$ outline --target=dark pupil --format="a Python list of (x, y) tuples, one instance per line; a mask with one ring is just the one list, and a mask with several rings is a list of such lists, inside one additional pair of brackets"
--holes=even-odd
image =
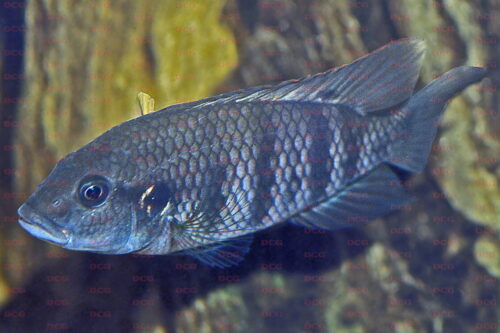
[(80, 184), (78, 193), (80, 202), (85, 206), (91, 208), (97, 207), (106, 201), (109, 194), (109, 182), (103, 177), (94, 175), (84, 178)]
[(85, 190), (84, 194), (86, 199), (91, 200), (95, 200), (99, 199), (102, 193), (102, 190), (100, 186), (96, 185), (91, 185)]

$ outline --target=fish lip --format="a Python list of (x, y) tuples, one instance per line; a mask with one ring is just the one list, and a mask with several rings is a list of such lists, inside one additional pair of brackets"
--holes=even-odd
[(68, 244), (70, 240), (70, 234), (68, 230), (58, 228), (52, 220), (38, 214), (25, 202), (18, 210), (19, 219), (18, 220), (19, 224), (29, 233), (34, 236), (41, 239), (59, 246), (64, 246)]

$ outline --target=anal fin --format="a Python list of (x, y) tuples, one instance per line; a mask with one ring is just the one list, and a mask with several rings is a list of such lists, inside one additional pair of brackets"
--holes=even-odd
[(367, 175), (348, 186), (337, 195), (326, 200), (294, 217), (295, 221), (308, 227), (332, 230), (343, 228), (350, 227), (368, 222), (374, 219), (385, 215), (399, 206), (403, 205), (411, 201), (411, 197), (407, 194), (397, 174), (387, 164), (381, 164)]

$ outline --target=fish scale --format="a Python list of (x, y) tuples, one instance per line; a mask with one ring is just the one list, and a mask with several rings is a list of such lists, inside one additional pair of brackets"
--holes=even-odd
[[(218, 187), (218, 182), (225, 181), (234, 192), (241, 189), (249, 194), (246, 199), (252, 204), (252, 218), (247, 221), (251, 226), (247, 230), (280, 222), (297, 213), (300, 207), (307, 206), (332, 195), (344, 185), (384, 159), (385, 150), (380, 150), (377, 142), (371, 143), (373, 150), (382, 152), (368, 156), (348, 151), (343, 154), (341, 150), (327, 151), (328, 142), (335, 142), (335, 136), (340, 138), (335, 146), (346, 146), (343, 137), (359, 146), (363, 146), (363, 140), (371, 135), (364, 126), (348, 126), (338, 127), (339, 123), (347, 123), (345, 114), (333, 107), (325, 107), (319, 104), (310, 103), (299, 105), (289, 102), (280, 102), (261, 106), (253, 102), (241, 107), (241, 111), (216, 107), (204, 108), (201, 118), (210, 120), (209, 128), (221, 128), (224, 123), (227, 133), (236, 133), (235, 139), (226, 138), (204, 136), (204, 140), (190, 146), (189, 155), (185, 147), (185, 140), (178, 137), (197, 136), (193, 133), (203, 126), (183, 127), (181, 132), (167, 129), (167, 133), (174, 135), (178, 138), (170, 155), (158, 164), (167, 165), (178, 172), (163, 180), (168, 183), (175, 182), (175, 187), (184, 189), (183, 196), (178, 200), (187, 201), (199, 198), (203, 189), (207, 186)], [(284, 153), (288, 156), (295, 154), (306, 158), (283, 167), (294, 169), (301, 166), (303, 174), (294, 178), (298, 181), (298, 189), (292, 187), (291, 183), (283, 178), (281, 182), (276, 181), (276, 173), (283, 169), (273, 165), (272, 160), (278, 160), (281, 152), (273, 149), (277, 145), (284, 148)], [(239, 118), (259, 118), (254, 128), (247, 126), (237, 126), (236, 114)], [(173, 126), (178, 123), (185, 123), (183, 116), (191, 119), (193, 111), (189, 110), (184, 114), (177, 114), (168, 122)], [(288, 199), (281, 195), (276, 196), (270, 193), (274, 185), (292, 194)], [(307, 147), (306, 138), (313, 136), (317, 138), (316, 142), (320, 147), (315, 151)], [(226, 170), (224, 178), (217, 178), (208, 171), (220, 166)], [(187, 183), (185, 178), (193, 174), (206, 180), (201, 184)], [(189, 164), (197, 164), (201, 159), (201, 155), (211, 162), (203, 167), (187, 168)], [(256, 154), (248, 154), (245, 159), (240, 153), (246, 147), (261, 147), (255, 150)], [(345, 162), (333, 172), (332, 167), (337, 154)], [(353, 113), (349, 121), (362, 123), (368, 121)], [(295, 137), (295, 145), (285, 145), (286, 136)], [(254, 170), (244, 168), (251, 158), (257, 166)], [(255, 191), (242, 187), (246, 176), (250, 177), (249, 187), (256, 189)], [(149, 141), (155, 140), (153, 136), (137, 136), (147, 141), (143, 146), (149, 146)], [(387, 122), (387, 116), (374, 118), (374, 122)], [(265, 132), (257, 124), (266, 122), (269, 126)], [(318, 181), (331, 174), (338, 175), (323, 182)], [(147, 123), (139, 123), (137, 128), (150, 127)], [(345, 172), (354, 165), (361, 165), (350, 172)], [(380, 139), (387, 137), (385, 132), (380, 132)], [(162, 113), (155, 113), (155, 117), (163, 117)], [(350, 177), (337, 177), (347, 173)], [(228, 191), (221, 195), (227, 199)], [(341, 131), (340, 137), (335, 131)], [(132, 133), (138, 130), (131, 128)], [(242, 166), (238, 174), (238, 166)], [(382, 141), (383, 146), (388, 142)]]
[(304, 226), (332, 230), (364, 223), (387, 214), (410, 200), (400, 178), (423, 170), (437, 129), (434, 124), (439, 121), (447, 101), (466, 87), (484, 77), (484, 69), (464, 66), (456, 68), (437, 78), (418, 92), (413, 92), (423, 58), (424, 46), (422, 41), (403, 40), (388, 45), (350, 64), (311, 76), (270, 86), (257, 87), (226, 93), (198, 101), (176, 105), (132, 119), (111, 129), (80, 149), (61, 160), (47, 178), (18, 210), (21, 226), (37, 237), (69, 249), (113, 254), (124, 253), (161, 254), (180, 253), (189, 254), (212, 266), (226, 267), (240, 262), (250, 247), (252, 233), (289, 220)]

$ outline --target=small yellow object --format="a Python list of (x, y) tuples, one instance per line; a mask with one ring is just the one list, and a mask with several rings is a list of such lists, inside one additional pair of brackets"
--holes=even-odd
[(141, 111), (141, 115), (144, 115), (149, 113), (154, 112), (154, 99), (149, 95), (143, 92), (139, 92), (137, 98), (138, 98), (139, 106)]

